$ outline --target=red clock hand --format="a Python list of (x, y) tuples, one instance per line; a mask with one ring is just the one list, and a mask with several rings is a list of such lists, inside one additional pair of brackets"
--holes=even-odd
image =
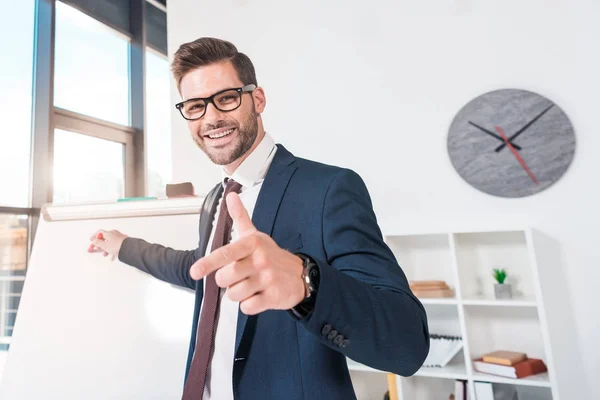
[(507, 138), (500, 127), (496, 126), (496, 130), (498, 133), (502, 138), (507, 146), (508, 146), (515, 157), (519, 162), (534, 182), (537, 186), (538, 182), (536, 178), (531, 171), (530, 171), (525, 162), (520, 156), (512, 144)]

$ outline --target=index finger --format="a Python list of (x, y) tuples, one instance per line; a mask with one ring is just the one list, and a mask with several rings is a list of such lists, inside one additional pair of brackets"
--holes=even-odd
[(235, 229), (237, 230), (240, 236), (246, 236), (251, 234), (257, 231), (253, 223), (238, 194), (234, 192), (229, 193), (226, 199), (228, 211), (233, 221)]
[(190, 275), (194, 280), (199, 280), (228, 264), (246, 257), (254, 251), (257, 241), (255, 237), (251, 236), (243, 237), (233, 243), (228, 244), (217, 249), (208, 255), (195, 262), (190, 269)]

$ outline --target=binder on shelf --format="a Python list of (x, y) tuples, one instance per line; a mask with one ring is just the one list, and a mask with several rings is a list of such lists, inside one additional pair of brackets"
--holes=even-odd
[(516, 387), (512, 385), (494, 385), (493, 383), (481, 381), (474, 381), (474, 386), (475, 396), (476, 400), (519, 400), (518, 392)]
[(454, 395), (454, 399), (457, 400), (469, 400), (468, 392), (468, 388), (467, 381), (465, 380), (455, 380)]
[(493, 383), (487, 382), (474, 381), (475, 396), (477, 400), (494, 400), (494, 392), (492, 384)]
[(446, 366), (456, 355), (463, 347), (462, 337), (458, 336), (434, 334), (430, 334), (430, 349), (427, 357), (422, 367), (442, 368)]

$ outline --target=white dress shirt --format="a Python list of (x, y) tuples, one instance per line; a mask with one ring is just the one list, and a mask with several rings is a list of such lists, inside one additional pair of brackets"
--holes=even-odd
[[(214, 350), (211, 364), (209, 368), (203, 400), (234, 400), (233, 393), (232, 380), (239, 302), (234, 302), (224, 295), (226, 289), (221, 289), (221, 297), (220, 306), (217, 317)], [(258, 196), (263, 182), (277, 149), (275, 141), (266, 133), (265, 136), (249, 156), (245, 159), (230, 177), (222, 168), (222, 183), (225, 178), (230, 178), (241, 184), (240, 198), (250, 217), (252, 217)], [(207, 247), (206, 254), (210, 253), (214, 234), (216, 221), (220, 211), (222, 198), (221, 196), (215, 215), (212, 232)], [(237, 237), (235, 223), (232, 229), (232, 243)]]

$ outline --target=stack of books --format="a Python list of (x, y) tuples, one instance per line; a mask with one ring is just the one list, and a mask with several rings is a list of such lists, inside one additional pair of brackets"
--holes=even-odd
[(547, 367), (541, 359), (529, 358), (523, 353), (508, 351), (495, 351), (473, 361), (474, 367), (478, 372), (500, 376), (510, 378), (522, 378), (542, 373), (547, 371)]
[(423, 298), (443, 298), (454, 297), (454, 291), (450, 289), (446, 282), (442, 280), (422, 280), (418, 281), (410, 281), (410, 288), (413, 293), (416, 297)]

